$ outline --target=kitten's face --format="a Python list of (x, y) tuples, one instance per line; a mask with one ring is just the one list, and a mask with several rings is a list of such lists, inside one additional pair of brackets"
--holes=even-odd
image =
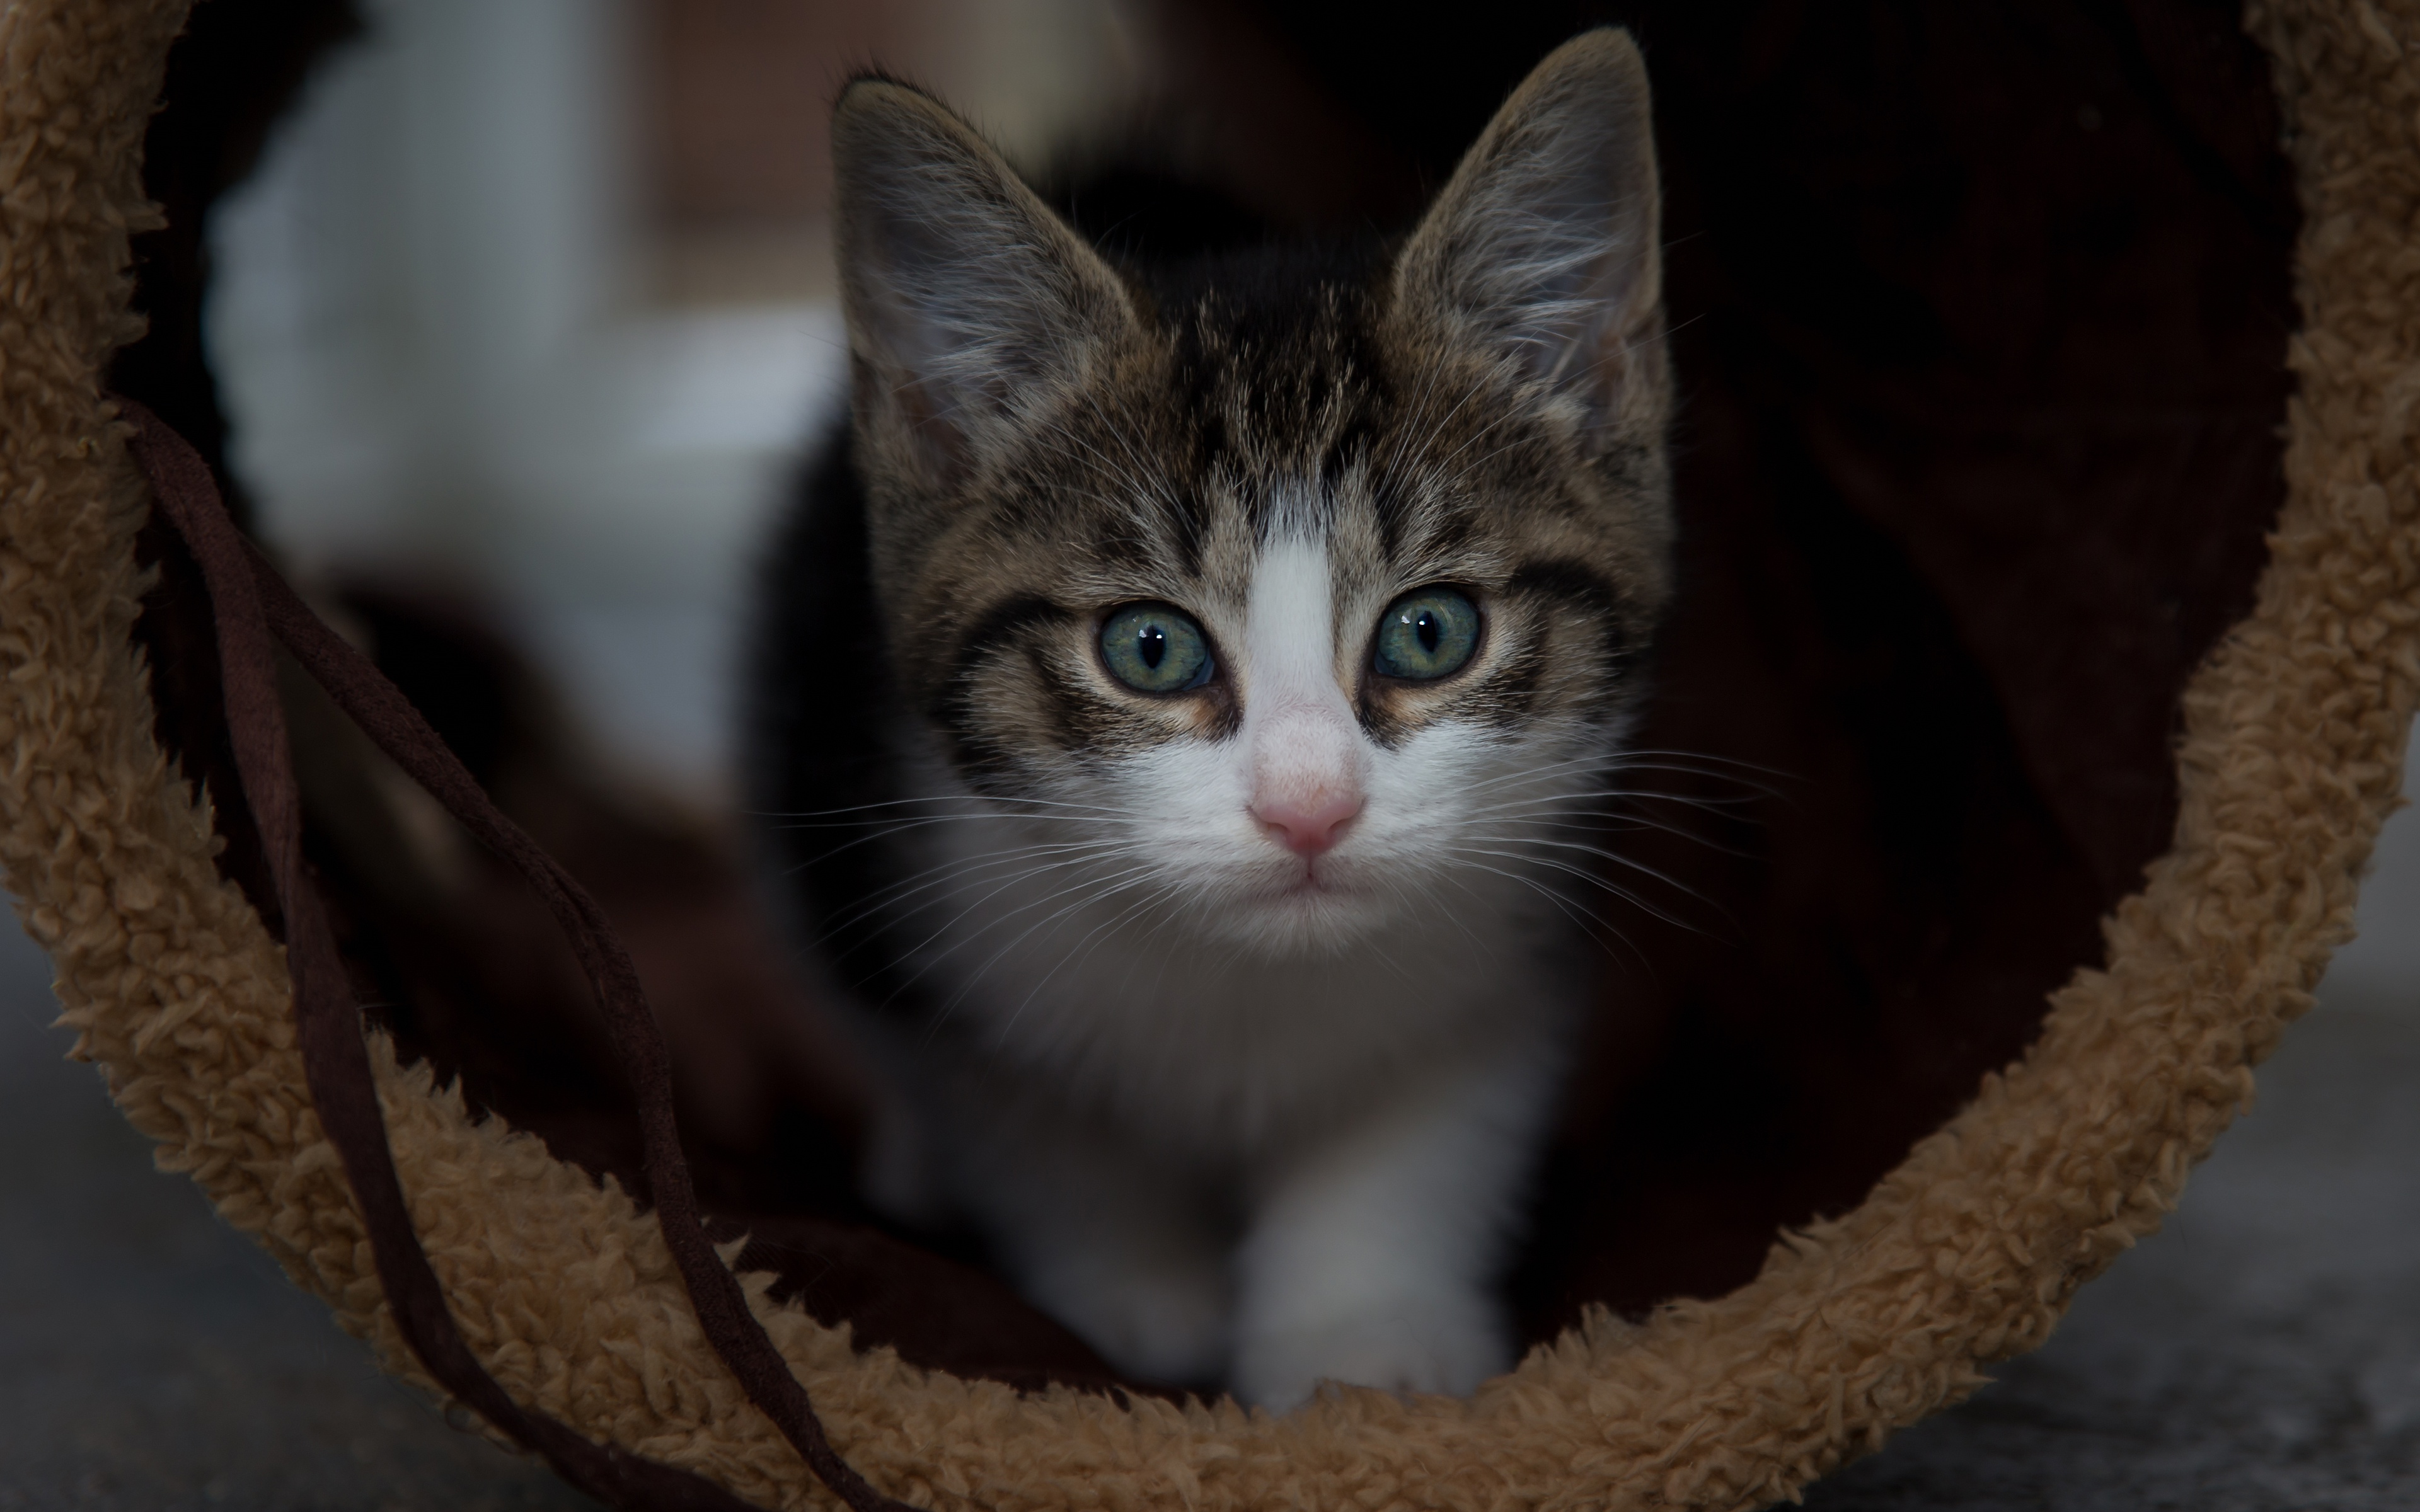
[(1398, 257), (1341, 276), (1241, 262), (1158, 288), (1111, 273), (938, 106), (895, 86), (861, 85), (842, 106), (843, 245), (876, 577), (897, 672), (956, 780), (1042, 827), (1156, 923), (1278, 953), (1333, 949), (1546, 867), (1572, 867), (1549, 821), (1560, 798), (1598, 786), (1637, 689), (1637, 662), (1667, 594), (1663, 367), (1643, 81), (1576, 69), (1524, 85)]

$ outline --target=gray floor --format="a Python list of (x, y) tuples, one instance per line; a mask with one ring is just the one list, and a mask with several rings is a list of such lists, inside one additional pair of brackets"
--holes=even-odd
[(1808, 1497), (1818, 1512), (1898, 1512), (2193, 1508), (2196, 1512), (2400, 1512), (2420, 1505), (2420, 1016), (2405, 1006), (2337, 997), (2298, 1026), (2262, 1076), (2261, 1101), (2196, 1175), (2168, 1226), (2084, 1291), (2048, 1347), (2009, 1365), (1965, 1407), (1919, 1426)]
[[(2294, 1034), (2263, 1078), (2263, 1102), (2200, 1172), (2171, 1225), (2086, 1292), (2055, 1339), (1960, 1411), (1923, 1426), (1816, 1491), (1809, 1504), (1828, 1512), (2193, 1507), (2197, 1512), (2307, 1512), (2420, 1507), (2420, 995), (2402, 990), (2400, 973), (2358, 975)], [(115, 1116), (90, 1070), (60, 1061), (42, 959), (12, 926), (0, 926), (0, 1509), (215, 1507), (380, 1512), (571, 1507), (587, 1504), (537, 1470), (449, 1427), (419, 1399), (391, 1382), (256, 1251), (215, 1221), (194, 1187), (151, 1170), (146, 1145)]]
[(318, 1303), (290, 1287), (266, 1256), (221, 1224), (191, 1182), (152, 1170), (148, 1145), (118, 1118), (91, 1069), (59, 1059), (71, 1037), (53, 1028), (47, 963), (10, 919), (0, 919), (0, 1510), (252, 1508), (264, 1512), (489, 1512), (592, 1506), (543, 1472), (449, 1426), (419, 1397), (381, 1375)]

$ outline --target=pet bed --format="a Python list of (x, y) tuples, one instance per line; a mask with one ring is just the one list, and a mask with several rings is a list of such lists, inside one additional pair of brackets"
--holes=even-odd
[[(293, 812), (253, 793), (252, 816), (284, 904), (264, 911), (217, 864), (228, 841), (158, 740), (148, 670), (132, 640), (147, 579), (134, 552), (157, 492), (210, 573), (229, 688), (253, 710), (232, 725), (261, 771), (270, 626), (472, 810), (461, 779), (208, 515), (208, 473), (171, 434), (105, 392), (110, 354), (132, 338), (128, 239), (147, 226), (139, 148), (185, 7), (171, 0), (25, 0), (0, 23), (0, 856), (30, 932), (53, 956), (67, 1016), (130, 1119), (399, 1375), (451, 1390), (604, 1496), (631, 1504), (798, 1506), (887, 1497), (940, 1507), (1336, 1505), (1751, 1507), (1779, 1499), (1984, 1381), (1982, 1366), (2040, 1345), (2077, 1288), (2159, 1224), (2350, 930), (2356, 877), (2396, 794), (2420, 664), (2420, 522), (2411, 419), (2420, 390), (2420, 264), (2408, 240), (2420, 198), (2420, 11), (2366, 1), (2257, 5), (2249, 29), (2271, 54), (2304, 221), (2296, 255), (2285, 496), (2250, 609), (2192, 673), (2181, 699), (2172, 839), (2102, 925), (2102, 959), (2055, 991), (2033, 1043), (1846, 1211), (1784, 1234), (1745, 1285), (1627, 1321), (1598, 1306), (1466, 1403), (1339, 1389), (1286, 1419), (1136, 1392), (1016, 1385), (911, 1365), (715, 1261), (674, 1180), (651, 1184), (652, 1212), (398, 1057), (389, 1037), (297, 1003), (288, 959), (340, 994), (343, 968), (312, 945)], [(622, 968), (592, 931), (593, 977), (614, 986), (628, 1034), (647, 1040)], [(640, 1075), (656, 1155), (670, 1136), (660, 1076)], [(376, 1107), (397, 1181), (381, 1187), (362, 1116)], [(567, 918), (593, 925), (580, 894), (529, 856)], [(392, 1242), (403, 1213), (427, 1259), (421, 1272)], [(330, 1099), (325, 1076), (349, 1074), (375, 1096)], [(462, 1346), (448, 1355), (433, 1300)]]

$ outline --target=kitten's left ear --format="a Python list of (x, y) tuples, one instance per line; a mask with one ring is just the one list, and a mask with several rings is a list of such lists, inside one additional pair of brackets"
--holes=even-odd
[(1514, 92), (1467, 154), (1404, 250), (1394, 271), (1395, 310), (1425, 338), (1476, 347), (1486, 360), (1508, 362), (1575, 408), (1574, 418), (1591, 443), (1601, 446), (1638, 422), (1654, 423), (1663, 409), (1658, 187), (1647, 77), (1639, 52), (1625, 31), (1604, 29), (1583, 34), (1548, 55)]

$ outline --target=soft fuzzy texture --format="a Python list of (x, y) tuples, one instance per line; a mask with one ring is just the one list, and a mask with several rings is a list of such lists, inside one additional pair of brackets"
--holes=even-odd
[[(2420, 669), (2420, 522), (2410, 415), (2420, 384), (2420, 262), (2407, 236), (2420, 196), (2420, 85), (2403, 39), (2420, 37), (2420, 5), (2299, 0), (2256, 7), (2249, 23), (2274, 55), (2306, 209), (2298, 283), (2307, 323), (2288, 354), (2303, 388), (2290, 411), (2289, 495), (2255, 609), (2195, 675), (2185, 699), (2177, 845), (2108, 923), (2108, 964), (2058, 992), (2039, 1044), (1845, 1216), (1778, 1243), (1754, 1283), (1629, 1329), (1600, 1316), (1465, 1402), (1342, 1392), (1283, 1422), (1216, 1409), (1012, 1390), (911, 1370), (790, 1309), (759, 1304), (845, 1453), (880, 1488), (934, 1506), (1564, 1505), (1748, 1507), (1774, 1500), (1973, 1388), (1981, 1365), (2039, 1345), (2077, 1287), (2158, 1223), (2350, 927), (2355, 879), (2396, 792)], [(0, 29), (0, 846), (30, 930), (53, 954), (67, 1011), (132, 1122), (406, 1376), (349, 1198), (303, 1095), (280, 953), (238, 891), (216, 876), (208, 815), (152, 743), (144, 673), (128, 647), (143, 496), (99, 387), (108, 352), (128, 338), (126, 239), (145, 223), (135, 154), (182, 6), (176, 0), (27, 0)], [(592, 1434), (705, 1473), (770, 1507), (812, 1504), (823, 1494), (707, 1352), (649, 1221), (493, 1120), (481, 1125), (380, 1049), (385, 1108), (422, 1234), (466, 1335), (509, 1390)]]

